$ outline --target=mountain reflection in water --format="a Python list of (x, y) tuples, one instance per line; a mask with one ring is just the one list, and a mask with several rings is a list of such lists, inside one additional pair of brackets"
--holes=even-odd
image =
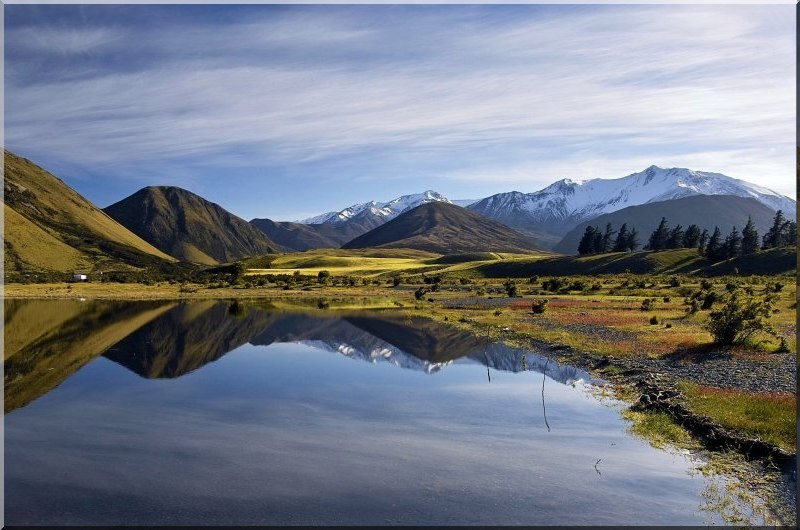
[[(497, 370), (516, 372), (526, 369), (542, 372), (547, 358), (532, 352), (488, 341), (470, 333), (423, 318), (388, 312), (294, 312), (243, 306), (235, 302), (223, 301), (176, 302), (30, 301), (6, 301), (5, 321), (7, 342), (5, 366), (6, 412), (22, 406), (51, 390), (93, 358), (101, 355), (146, 378), (177, 378), (196, 370), (243, 345), (267, 346), (278, 343), (298, 343), (372, 363), (385, 362), (402, 368), (434, 373), (453, 363), (478, 363)], [(547, 375), (558, 382), (567, 383), (580, 379), (592, 380), (588, 374), (575, 368), (549, 361)]]

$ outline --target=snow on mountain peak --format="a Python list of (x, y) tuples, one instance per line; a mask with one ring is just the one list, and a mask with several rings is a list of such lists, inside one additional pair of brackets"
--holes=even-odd
[(345, 222), (363, 212), (367, 212), (386, 221), (390, 220), (404, 212), (425, 203), (436, 201), (450, 203), (451, 201), (436, 191), (428, 190), (420, 193), (401, 196), (384, 203), (373, 201), (366, 203), (352, 205), (338, 212), (333, 212), (298, 221), (305, 224), (332, 223)]

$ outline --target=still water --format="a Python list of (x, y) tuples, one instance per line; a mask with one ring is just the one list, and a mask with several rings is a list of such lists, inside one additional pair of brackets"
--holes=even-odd
[(687, 456), (655, 449), (627, 433), (619, 404), (599, 397), (598, 382), (579, 369), (554, 363), (532, 351), (513, 349), (431, 321), (389, 313), (289, 312), (222, 301), (192, 302), (6, 301), (5, 306), (5, 515), (6, 524), (161, 524), (300, 524), (671, 525), (720, 523), (718, 514), (703, 508), (709, 484)]

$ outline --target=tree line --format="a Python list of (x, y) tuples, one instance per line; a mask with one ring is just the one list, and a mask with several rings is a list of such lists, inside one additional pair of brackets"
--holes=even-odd
[[(773, 220), (772, 226), (759, 242), (759, 236), (750, 216), (741, 233), (735, 225), (724, 239), (717, 225), (711, 234), (693, 223), (684, 229), (680, 224), (670, 228), (667, 219), (663, 216), (658, 226), (650, 235), (644, 249), (653, 251), (669, 249), (697, 248), (700, 254), (715, 262), (743, 255), (753, 254), (759, 250), (785, 246), (796, 245), (797, 237), (797, 222), (785, 219), (782, 211), (778, 210)], [(605, 230), (601, 230), (596, 226), (587, 226), (578, 246), (578, 253), (582, 255), (615, 252), (635, 251), (640, 245), (636, 228), (628, 229), (626, 222), (616, 232), (610, 223), (606, 224)]]

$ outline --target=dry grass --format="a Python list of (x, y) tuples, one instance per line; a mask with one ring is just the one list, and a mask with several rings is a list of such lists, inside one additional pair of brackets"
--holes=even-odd
[(753, 393), (730, 389), (715, 388), (684, 382), (679, 385), (687, 400), (689, 407), (697, 413), (710, 417), (725, 427), (754, 436), (775, 444), (791, 452), (796, 451), (796, 414), (797, 410), (796, 397), (793, 393), (779, 393), (775, 392)]

